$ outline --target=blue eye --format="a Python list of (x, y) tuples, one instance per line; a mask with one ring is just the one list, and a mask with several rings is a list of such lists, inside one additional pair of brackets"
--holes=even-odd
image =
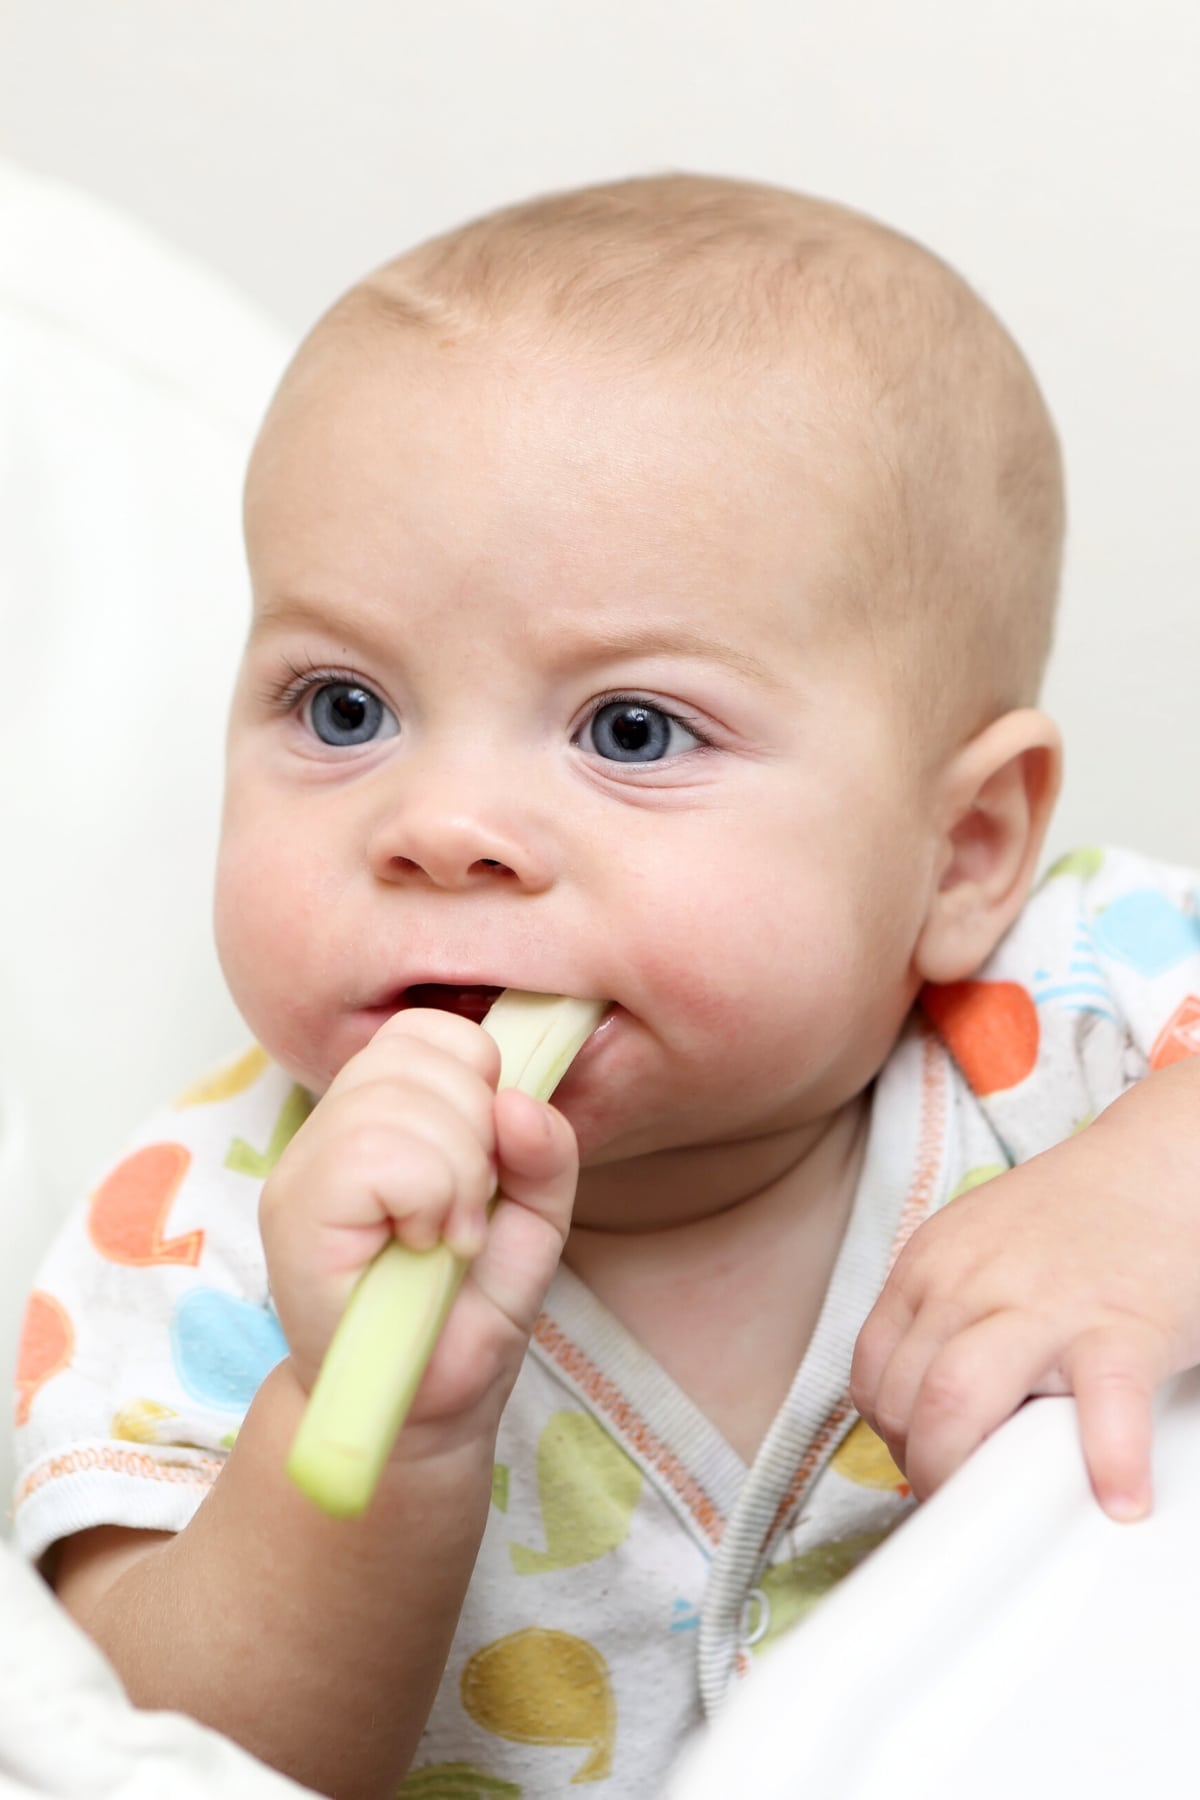
[(398, 728), (394, 715), (370, 689), (350, 681), (330, 681), (319, 686), (311, 695), (306, 706), (307, 720), (314, 733), (323, 743), (335, 747), (354, 747), (395, 735)]
[(602, 705), (588, 722), (583, 734), (593, 752), (607, 760), (642, 764), (660, 761), (669, 754), (695, 747), (701, 740), (675, 717), (659, 708), (637, 700), (618, 699)]

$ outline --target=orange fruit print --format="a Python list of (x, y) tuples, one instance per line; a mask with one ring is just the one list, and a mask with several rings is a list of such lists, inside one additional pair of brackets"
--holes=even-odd
[(1014, 1087), (1032, 1073), (1038, 1054), (1039, 1028), (1036, 1008), (1028, 989), (1011, 981), (965, 981), (941, 986), (927, 985), (921, 993), (921, 1005), (939, 1032), (975, 1092), (981, 1096)]
[(129, 1266), (142, 1267), (170, 1264), (196, 1267), (203, 1247), (204, 1233), (198, 1229), (170, 1239), (164, 1236), (168, 1216), (191, 1160), (191, 1154), (181, 1143), (163, 1142), (144, 1147), (124, 1159), (105, 1179), (92, 1197), (88, 1223), (89, 1236), (99, 1253), (109, 1261)]
[(18, 1352), (16, 1374), (17, 1402), (15, 1418), (18, 1425), (27, 1423), (34, 1396), (45, 1383), (69, 1364), (74, 1347), (74, 1332), (70, 1318), (58, 1300), (46, 1292), (35, 1290), (31, 1295), (26, 1309)]

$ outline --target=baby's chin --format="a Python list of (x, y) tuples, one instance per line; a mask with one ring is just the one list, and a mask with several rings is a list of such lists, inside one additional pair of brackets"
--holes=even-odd
[[(296, 1084), (317, 1100), (324, 1094), (355, 1051), (352, 1047), (341, 1054), (333, 1044), (316, 1042), (309, 1036), (277, 1021), (262, 1018), (244, 1010), (243, 1017), (256, 1041), (275, 1064)], [(363, 1037), (363, 1047), (372, 1034), (368, 1033)]]

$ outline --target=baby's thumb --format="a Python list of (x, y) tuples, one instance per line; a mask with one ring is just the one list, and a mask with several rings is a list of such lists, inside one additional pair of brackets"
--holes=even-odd
[(574, 1131), (565, 1117), (549, 1104), (534, 1099), (517, 1089), (506, 1089), (497, 1096), (495, 1112), (496, 1150), (499, 1189), (502, 1197), (539, 1214), (566, 1239), (578, 1176), (578, 1152)]
[(499, 1196), (490, 1223), (486, 1248), (473, 1265), (472, 1275), (506, 1314), (526, 1330), (531, 1329), (559, 1260), (568, 1233), (578, 1177), (578, 1151), (574, 1133), (566, 1118), (552, 1107), (512, 1088), (497, 1095), (495, 1119)]

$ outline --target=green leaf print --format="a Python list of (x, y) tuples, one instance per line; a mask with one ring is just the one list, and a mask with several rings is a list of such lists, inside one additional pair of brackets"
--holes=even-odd
[(1076, 849), (1059, 858), (1047, 871), (1044, 878), (1045, 882), (1069, 875), (1077, 875), (1082, 879), (1087, 880), (1097, 873), (1102, 866), (1105, 859), (1103, 848), (1093, 846)]
[(454, 1762), (430, 1766), (411, 1773), (398, 1793), (397, 1800), (520, 1800), (521, 1788), (512, 1782), (491, 1776), (471, 1763)]
[(978, 1165), (967, 1171), (949, 1197), (949, 1201), (955, 1200), (1000, 1175), (1009, 1172), (1009, 1164), (985, 1164)]
[(769, 1567), (759, 1579), (757, 1590), (752, 1594), (749, 1621), (752, 1651), (756, 1654), (771, 1647), (780, 1637), (804, 1618), (824, 1596), (888, 1536), (887, 1531), (860, 1534), (817, 1546), (797, 1558)]
[(310, 1096), (298, 1085), (292, 1088), (279, 1114), (266, 1150), (260, 1152), (240, 1137), (233, 1140), (226, 1158), (225, 1166), (232, 1171), (257, 1179), (265, 1179), (272, 1171), (291, 1139), (309, 1115), (313, 1105)]

